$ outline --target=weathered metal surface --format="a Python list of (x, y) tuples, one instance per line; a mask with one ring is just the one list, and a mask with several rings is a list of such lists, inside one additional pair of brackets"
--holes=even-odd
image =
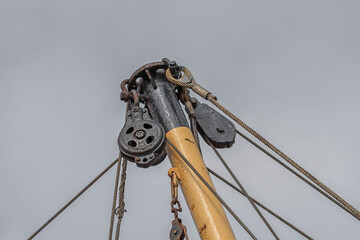
[(152, 83), (145, 81), (142, 87), (142, 91), (146, 96), (146, 104), (154, 120), (163, 126), (166, 132), (177, 127), (184, 126), (188, 127), (188, 123), (185, 116), (180, 104), (178, 100), (175, 92), (176, 86), (166, 80), (165, 74), (164, 70), (158, 70), (154, 73), (151, 73), (153, 77), (152, 76), (152, 81), (156, 84), (157, 88), (154, 88)]
[(147, 70), (151, 72), (155, 72), (158, 69), (167, 69), (168, 65), (166, 62), (160, 61), (162, 62), (154, 62), (146, 64), (141, 67), (134, 72), (129, 79), (129, 90), (132, 89), (135, 84), (135, 80), (140, 77), (145, 78), (147, 77), (146, 74), (145, 70)]
[[(124, 93), (121, 98), (128, 103), (130, 109), (134, 108), (138, 103), (146, 105), (144, 109), (148, 110), (153, 121), (161, 125), (166, 133), (166, 137), (170, 140), (175, 143), (177, 148), (185, 154), (186, 158), (190, 160), (193, 166), (197, 169), (213, 189), (214, 188), (202, 157), (193, 135), (188, 126), (188, 123), (181, 106), (179, 100), (183, 91), (182, 87), (172, 83), (166, 79), (165, 71), (169, 68), (173, 76), (177, 78), (182, 76), (176, 74), (177, 67), (176, 63), (165, 60), (161, 62), (156, 62), (147, 64), (138, 69), (130, 78), (123, 83), (122, 89)], [(186, 201), (194, 220), (201, 239), (206, 240), (214, 240), (221, 239), (234, 240), (235, 238), (230, 225), (221, 204), (203, 184), (175, 152), (172, 148), (166, 145), (166, 151), (169, 155), (172, 164), (179, 172), (182, 177), (180, 183)], [(171, 239), (184, 239), (183, 231), (186, 238), (186, 228), (181, 224), (180, 219), (176, 215), (181, 209), (181, 204), (177, 201), (172, 202), (171, 207), (179, 224), (174, 222), (172, 231), (170, 233)], [(133, 134), (130, 140), (136, 138), (138, 142), (147, 137), (146, 133), (140, 131)], [(132, 151), (138, 150), (135, 147)], [(119, 143), (123, 141), (119, 138)], [(127, 131), (125, 128), (121, 131)]]
[(198, 129), (200, 133), (206, 141), (207, 138), (216, 148), (230, 148), (235, 141), (236, 133), (236, 129), (233, 123), (218, 112), (206, 104), (197, 102), (193, 100), (197, 124), (198, 124)]
[(146, 168), (159, 163), (165, 158), (166, 154), (164, 148), (165, 142), (165, 132), (161, 125), (152, 120), (150, 117), (147, 108), (134, 107), (127, 112), (127, 119), (125, 125), (121, 131), (118, 140), (118, 144), (121, 151), (125, 158), (136, 163), (137, 166)]
[[(164, 132), (180, 126), (188, 126), (187, 122), (175, 93), (177, 87), (166, 80), (165, 73), (165, 69), (170, 65), (177, 67), (176, 63), (164, 61), (165, 62), (155, 62), (144, 65), (134, 72), (130, 78), (122, 81), (120, 99), (128, 103), (128, 111), (125, 125), (119, 136), (118, 141), (119, 147), (121, 151), (127, 159), (136, 163), (140, 167), (147, 167), (158, 164), (165, 158), (166, 154), (164, 150)], [(139, 108), (140, 103), (144, 104), (146, 108)], [(145, 126), (151, 126), (151, 128), (143, 127)]]
[(120, 96), (121, 100), (128, 102), (131, 104), (134, 100), (131, 95), (132, 91), (136, 90), (139, 96), (140, 102), (146, 105), (149, 110), (153, 120), (163, 126), (166, 132), (174, 128), (181, 126), (188, 126), (188, 124), (177, 97), (176, 92), (179, 87), (171, 83), (166, 79), (165, 70), (170, 66), (175, 73), (178, 66), (177, 66), (176, 62), (164, 59), (160, 62), (154, 62), (146, 64), (141, 67), (134, 72), (129, 79), (125, 79), (121, 84), (122, 91)]

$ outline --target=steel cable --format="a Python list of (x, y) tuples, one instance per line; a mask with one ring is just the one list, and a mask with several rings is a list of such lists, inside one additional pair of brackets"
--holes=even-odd
[(320, 181), (310, 173), (302, 167), (281, 151), (263, 137), (245, 123), (233, 114), (213, 98), (215, 97), (211, 94), (208, 94), (206, 98), (218, 108), (222, 111), (246, 130), (282, 158), (299, 171), (317, 185), (333, 197), (351, 211), (355, 215), (356, 215), (359, 220), (360, 217), (360, 212), (350, 204), (341, 197)]
[[(251, 200), (252, 201), (256, 204), (275, 217), (306, 238), (310, 240), (314, 239), (312, 238), (299, 229), (289, 222), (277, 214), (255, 199), (249, 196)], [(191, 123), (191, 130), (194, 136), (196, 141), (199, 148), (200, 149), (199, 137), (197, 129), (196, 120), (196, 116), (192, 115), (189, 114), (189, 118)], [(215, 172), (209, 168), (207, 166), (207, 170), (213, 175), (238, 192), (244, 196), (245, 196), (245, 193)], [(211, 146), (216, 152), (216, 149), (214, 149), (212, 143)], [(209, 140), (205, 142), (209, 143)], [(342, 205), (339, 206), (343, 207)]]
[(242, 191), (244, 195), (249, 201), (252, 206), (258, 214), (267, 227), (270, 231), (274, 237), (275, 239), (279, 239), (279, 238), (271, 226), (263, 215), (257, 207), (254, 202), (238, 179), (233, 172), (224, 159), (218, 151), (214, 146), (209, 140), (208, 138), (205, 138), (206, 141), (213, 150), (220, 160), (225, 167), (228, 172), (229, 172), (231, 176)]
[(27, 239), (30, 240), (32, 239), (40, 232), (50, 223), (58, 216), (68, 207), (76, 200), (87, 190), (98, 180), (109, 170), (118, 162), (118, 158), (115, 160), (106, 168), (97, 176), (87, 185), (76, 195), (59, 210), (47, 221), (36, 231)]
[[(306, 238), (310, 240), (314, 239), (312, 238), (299, 229), (289, 222), (277, 214), (261, 203), (255, 199), (251, 197), (250, 197), (254, 203), (255, 203), (269, 213), (293, 229)], [(209, 168), (207, 168), (208, 171), (217, 178), (222, 181), (229, 186), (241, 194), (245, 196), (244, 192), (242, 191), (234, 185), (232, 184), (224, 178), (222, 177), (214, 171)]]
[(191, 89), (199, 95), (209, 101), (213, 104), (237, 123), (260, 141), (265, 145), (295, 168), (304, 175), (326, 192), (334, 198), (352, 212), (360, 220), (360, 212), (349, 203), (337, 194), (314, 176), (281, 151), (258, 133), (244, 122), (232, 113), (218, 102), (216, 97), (197, 83), (191, 73), (186, 67), (180, 66), (180, 70), (185, 74), (179, 79), (175, 79), (172, 75), (170, 69), (166, 69), (166, 78), (171, 82), (177, 85), (189, 88)]
[(324, 196), (337, 205), (354, 217), (359, 220), (360, 220), (357, 216), (344, 206), (341, 204), (335, 199), (319, 188), (304, 177), (288, 166), (269, 152), (262, 147), (258, 144), (256, 143), (244, 134), (242, 133), (238, 130), (236, 130), (238, 135), (242, 137), (247, 141), (274, 160), (282, 166), (309, 185)]

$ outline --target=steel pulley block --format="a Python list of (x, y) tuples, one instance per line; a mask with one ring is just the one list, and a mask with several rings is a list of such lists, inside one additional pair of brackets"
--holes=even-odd
[(124, 126), (119, 135), (118, 144), (121, 152), (126, 159), (136, 163), (138, 167), (146, 168), (158, 164), (166, 157), (165, 146), (165, 132), (162, 126), (150, 118), (147, 108), (134, 107), (127, 112), (126, 121)]
[(200, 133), (204, 139), (210, 141), (212, 145), (217, 148), (230, 148), (235, 141), (236, 133), (236, 129), (233, 123), (221, 114), (206, 104), (205, 103), (201, 103), (196, 100), (193, 104), (195, 112), (197, 125), (198, 125), (198, 129)]
[(186, 231), (186, 227), (182, 224), (182, 220), (180, 218), (176, 218), (176, 219), (172, 221), (172, 227), (170, 231), (169, 238), (171, 240), (188, 240), (187, 234)]

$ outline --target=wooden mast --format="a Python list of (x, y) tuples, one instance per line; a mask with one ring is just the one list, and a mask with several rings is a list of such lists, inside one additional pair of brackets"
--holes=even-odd
[[(164, 69), (151, 70), (146, 72), (152, 81), (143, 81), (142, 90), (147, 97), (147, 106), (153, 118), (164, 127), (167, 137), (175, 146), (188, 160), (208, 183), (215, 189), (208, 172), (199, 149), (197, 145), (176, 95), (175, 90), (175, 86), (166, 79)], [(167, 145), (166, 150), (171, 162), (172, 166), (178, 170), (181, 188), (201, 239), (206, 240), (231, 240), (236, 239), (223, 208), (221, 204), (174, 150), (171, 146)]]
[[(171, 146), (167, 145), (166, 150), (173, 167), (179, 170), (180, 178), (180, 185), (190, 211), (200, 236), (203, 240), (217, 240), (222, 239), (229, 240), (236, 239), (220, 202), (215, 197), (194, 173), (184, 162)], [(214, 188), (214, 186), (212, 182), (191, 130), (187, 127), (179, 127), (171, 130), (166, 133), (167, 138), (176, 146), (209, 184)]]

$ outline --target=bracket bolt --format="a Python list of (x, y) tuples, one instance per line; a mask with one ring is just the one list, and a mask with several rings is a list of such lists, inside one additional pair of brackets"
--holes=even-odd
[(137, 139), (141, 139), (145, 137), (146, 134), (145, 131), (141, 130), (137, 130), (139, 131), (136, 131), (135, 136)]
[(224, 131), (225, 130), (221, 127), (218, 127), (216, 128), (218, 132), (223, 133)]

